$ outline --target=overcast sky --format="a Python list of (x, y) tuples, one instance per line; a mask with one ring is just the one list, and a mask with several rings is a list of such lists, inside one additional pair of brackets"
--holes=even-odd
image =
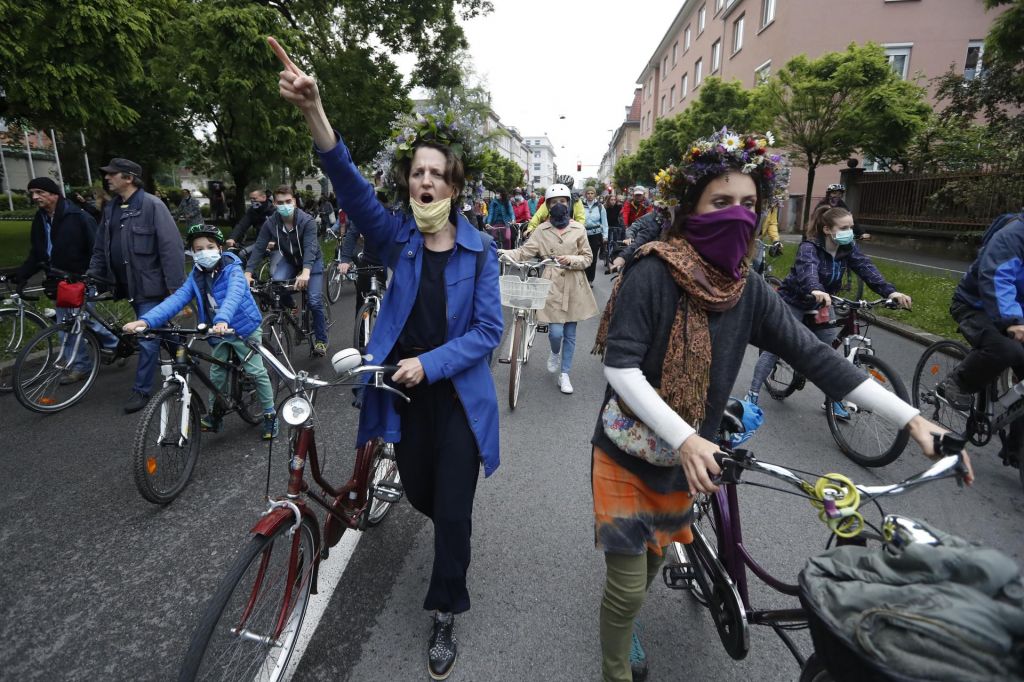
[[(636, 80), (683, 3), (679, 0), (632, 0), (626, 3), (569, 3), (556, 0), (493, 0), (494, 12), (463, 24), (470, 43), (470, 60), (492, 95), (492, 106), (504, 124), (516, 127), (524, 137), (547, 134), (556, 149), (559, 172), (575, 173), (577, 160), (583, 163), (582, 177), (595, 175), (613, 131), (624, 121), (625, 107), (631, 104)], [(402, 59), (399, 63), (407, 73), (411, 63)]]

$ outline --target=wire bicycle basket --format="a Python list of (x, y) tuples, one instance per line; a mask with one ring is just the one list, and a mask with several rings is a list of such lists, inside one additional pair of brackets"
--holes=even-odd
[(503, 306), (507, 307), (540, 310), (545, 307), (546, 299), (553, 281), (537, 277), (529, 277), (524, 281), (517, 275), (505, 275), (500, 277), (499, 282), (501, 302)]

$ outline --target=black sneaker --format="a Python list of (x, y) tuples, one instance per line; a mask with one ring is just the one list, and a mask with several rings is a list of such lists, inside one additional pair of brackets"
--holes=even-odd
[(439, 616), (434, 617), (432, 633), (428, 645), (428, 672), (433, 680), (446, 680), (451, 672), (457, 659), (457, 642), (453, 634), (454, 622), (454, 614), (449, 614), (447, 620), (441, 620)]
[(957, 383), (952, 377), (948, 377), (941, 382), (936, 388), (936, 394), (941, 398), (948, 402), (950, 406), (959, 411), (966, 412), (970, 411), (973, 404), (973, 394), (963, 391)]
[(149, 396), (133, 390), (131, 396), (124, 406), (124, 414), (131, 414), (139, 411), (147, 405), (149, 398)]

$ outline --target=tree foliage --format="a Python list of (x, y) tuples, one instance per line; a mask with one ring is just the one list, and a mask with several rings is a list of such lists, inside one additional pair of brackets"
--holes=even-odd
[(1019, 69), (1024, 63), (1024, 3), (1019, 0), (985, 0), (985, 8), (990, 11), (1005, 5), (1010, 5), (1003, 13), (994, 20), (985, 42), (985, 60), (1003, 62), (1007, 67)]
[(522, 168), (515, 162), (502, 156), (497, 152), (491, 149), (485, 149), (480, 156), (481, 165), (483, 172), (483, 184), (485, 188), (493, 192), (503, 192), (510, 193), (516, 187), (521, 187), (524, 183), (524, 173)]

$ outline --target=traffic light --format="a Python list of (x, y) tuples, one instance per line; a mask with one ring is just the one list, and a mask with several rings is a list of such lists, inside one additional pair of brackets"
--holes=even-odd
[(577, 167), (577, 172), (581, 172), (582, 168), (582, 165), (580, 161), (578, 161), (576, 165)]

